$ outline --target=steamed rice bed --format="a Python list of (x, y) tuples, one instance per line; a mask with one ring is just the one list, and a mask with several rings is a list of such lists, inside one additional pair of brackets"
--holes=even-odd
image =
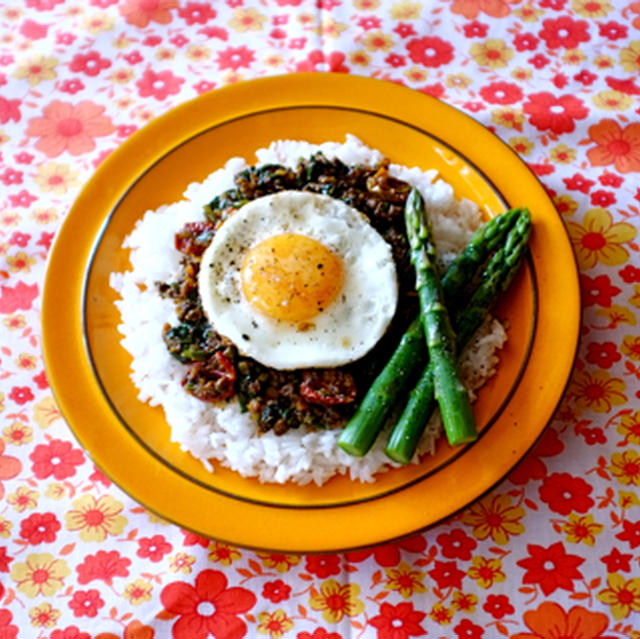
[[(233, 158), (203, 182), (190, 184), (181, 201), (145, 213), (122, 245), (130, 250), (131, 271), (111, 274), (111, 285), (122, 297), (116, 303), (123, 320), (118, 328), (124, 337), (121, 343), (133, 358), (131, 378), (139, 392), (139, 399), (153, 406), (161, 406), (171, 430), (171, 439), (213, 471), (212, 459), (246, 477), (255, 477), (264, 482), (324, 483), (336, 474), (348, 474), (351, 479), (366, 482), (373, 481), (375, 473), (388, 470), (395, 465), (385, 454), (386, 432), (382, 434), (366, 456), (358, 458), (349, 455), (336, 445), (341, 429), (308, 431), (299, 428), (278, 436), (271, 432), (259, 434), (254, 423), (235, 400), (217, 405), (204, 402), (185, 392), (180, 384), (185, 367), (169, 354), (161, 337), (164, 324), (176, 322), (174, 302), (158, 295), (155, 283), (171, 281), (179, 270), (181, 254), (174, 248), (174, 236), (186, 223), (203, 220), (203, 207), (215, 196), (234, 187), (234, 176), (249, 166), (244, 158)], [(428, 171), (391, 164), (388, 170), (392, 176), (405, 181), (419, 189), (429, 210), (439, 257), (446, 263), (463, 248), (482, 221), (480, 211), (473, 202), (455, 199), (452, 187), (439, 178), (435, 170)], [(346, 164), (376, 165), (384, 156), (348, 135), (345, 143), (328, 142), (317, 146), (301, 141), (278, 141), (256, 152), (257, 164), (280, 164), (292, 168), (301, 160), (320, 150), (329, 160), (336, 158)], [(496, 319), (490, 317), (461, 356), (461, 369), (464, 380), (471, 392), (480, 387), (494, 373), (498, 359), (496, 353), (506, 339), (504, 329)], [(425, 431), (415, 458), (434, 451), (435, 443), (441, 432), (440, 418), (436, 410)]]

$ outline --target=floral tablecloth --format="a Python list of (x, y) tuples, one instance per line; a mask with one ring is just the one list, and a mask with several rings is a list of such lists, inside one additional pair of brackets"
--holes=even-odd
[[(450, 639), (603, 639), (640, 637), (640, 246), (640, 3), (621, 0), (259, 0), (194, 1), (186, 0), (0, 0), (0, 625), (0, 638), (75, 639), (181, 639), (257, 637), (315, 639), (436, 637)], [(551, 193), (564, 220), (579, 263), (583, 302), (582, 342), (573, 376), (559, 410), (534, 450), (494, 491), (442, 525), (401, 542), (352, 553), (304, 556), (249, 551), (206, 540), (159, 520), (125, 495), (95, 468), (56, 409), (41, 357), (39, 313), (47, 251), (80, 188), (107, 154), (137, 129), (174, 106), (209, 90), (253, 77), (302, 71), (361, 74), (402, 83), (452, 104), (492, 129), (529, 164)]]

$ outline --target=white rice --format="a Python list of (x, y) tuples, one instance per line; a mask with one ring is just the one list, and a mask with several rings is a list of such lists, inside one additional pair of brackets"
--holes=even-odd
[[(182, 201), (146, 213), (125, 240), (124, 247), (130, 249), (131, 271), (112, 274), (110, 284), (122, 297), (116, 303), (123, 319), (118, 329), (123, 334), (122, 345), (133, 357), (131, 378), (138, 390), (140, 400), (163, 408), (174, 441), (213, 471), (212, 459), (246, 477), (255, 477), (264, 482), (323, 483), (338, 474), (347, 474), (352, 480), (373, 482), (376, 474), (394, 467), (384, 452), (386, 437), (382, 434), (370, 452), (362, 458), (351, 457), (336, 445), (341, 430), (306, 432), (296, 429), (278, 437), (271, 432), (259, 435), (253, 420), (233, 401), (217, 406), (203, 402), (186, 393), (180, 385), (184, 367), (168, 353), (161, 336), (163, 324), (177, 322), (173, 301), (158, 296), (154, 282), (174, 280), (181, 256), (174, 248), (174, 235), (186, 222), (202, 220), (202, 207), (216, 195), (234, 186), (233, 177), (248, 165), (243, 158), (233, 158), (202, 182), (188, 185)], [(455, 199), (452, 187), (437, 177), (437, 172), (391, 165), (391, 174), (419, 188), (431, 212), (434, 236), (441, 258), (446, 262), (464, 247), (481, 221), (481, 213), (474, 203)], [(299, 141), (278, 141), (256, 152), (259, 164), (278, 163), (292, 167), (319, 149), (330, 159), (336, 157), (347, 164), (374, 164), (383, 159), (379, 152), (367, 147), (355, 137), (347, 136), (345, 143), (330, 142), (320, 145)], [(478, 389), (494, 372), (498, 360), (496, 352), (506, 340), (505, 330), (496, 319), (489, 319), (462, 356), (462, 373), (470, 390)], [(437, 410), (427, 427), (414, 461), (431, 452), (442, 429)]]

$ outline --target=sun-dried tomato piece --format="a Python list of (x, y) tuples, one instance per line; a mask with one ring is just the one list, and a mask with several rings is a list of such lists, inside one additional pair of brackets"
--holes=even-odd
[(216, 351), (214, 355), (207, 360), (195, 362), (189, 365), (182, 381), (182, 385), (186, 391), (201, 400), (213, 403), (227, 399), (233, 395), (236, 378), (236, 371), (232, 362), (221, 351)]
[(175, 234), (175, 248), (179, 251), (187, 255), (200, 256), (211, 242), (215, 229), (214, 225), (209, 222), (204, 221), (200, 222), (189, 222), (179, 231)]
[(356, 384), (351, 374), (339, 369), (328, 369), (324, 370), (310, 370), (303, 373), (300, 389), (301, 394), (307, 402), (324, 405), (333, 405), (350, 403), (355, 400), (357, 392)]

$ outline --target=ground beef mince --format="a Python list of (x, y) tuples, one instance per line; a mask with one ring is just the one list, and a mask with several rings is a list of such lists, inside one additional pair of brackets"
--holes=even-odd
[[(339, 428), (350, 418), (370, 384), (389, 357), (401, 334), (417, 311), (413, 272), (404, 230), (403, 210), (411, 185), (390, 176), (386, 160), (375, 166), (349, 166), (336, 159), (330, 161), (319, 152), (293, 169), (274, 164), (247, 168), (235, 177), (235, 187), (219, 195), (204, 207), (204, 221), (188, 224), (175, 235), (175, 246), (182, 254), (180, 271), (175, 281), (157, 283), (160, 294), (174, 300), (179, 324), (164, 326), (163, 337), (169, 353), (185, 365), (184, 389), (201, 400), (211, 402), (236, 401), (251, 414), (261, 432), (271, 431), (279, 435), (293, 428)], [(199, 297), (197, 279), (201, 256), (221, 224), (237, 209), (251, 200), (284, 190), (300, 190), (323, 194), (339, 199), (359, 210), (391, 247), (397, 270), (399, 286), (398, 308), (388, 331), (376, 346), (362, 359), (339, 368), (284, 371), (272, 369), (240, 354), (235, 346), (214, 331), (204, 315)]]

